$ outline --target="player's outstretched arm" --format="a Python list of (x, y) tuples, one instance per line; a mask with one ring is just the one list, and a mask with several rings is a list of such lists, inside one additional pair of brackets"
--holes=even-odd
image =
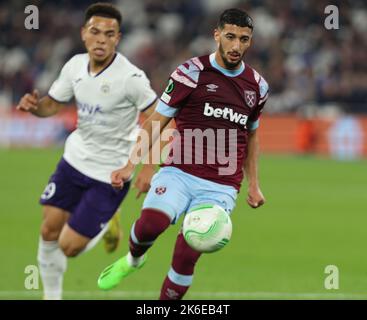
[(265, 203), (265, 199), (260, 189), (258, 175), (258, 143), (257, 130), (253, 130), (249, 132), (248, 141), (248, 146), (247, 157), (244, 163), (244, 169), (248, 182), (248, 194), (247, 203), (253, 208), (257, 208)]
[[(138, 173), (133, 187), (137, 189), (137, 193), (136, 198), (139, 198), (143, 193), (147, 193), (149, 191), (150, 187), (151, 180), (153, 176), (155, 173), (155, 164), (154, 164), (149, 161), (148, 163), (143, 164), (143, 165), (139, 173)], [(156, 108), (158, 100), (158, 98), (148, 109), (144, 110), (141, 114), (144, 121), (146, 121), (153, 113)], [(153, 149), (151, 149), (148, 155), (148, 159), (152, 159), (151, 153)]]
[[(159, 138), (150, 150), (148, 156), (147, 154), (147, 159), (149, 159), (149, 162), (145, 163), (142, 167), (136, 178), (134, 186), (138, 190), (136, 198), (139, 198), (143, 193), (147, 193), (149, 191), (150, 187), (151, 180), (156, 170), (156, 166), (160, 163), (154, 163), (154, 157), (152, 154), (153, 150), (157, 150), (156, 147), (159, 146), (160, 156), (159, 158), (161, 158), (162, 151), (167, 144), (171, 142), (167, 141), (162, 141)], [(156, 108), (157, 102), (155, 102), (150, 108), (143, 112), (144, 119), (147, 120), (153, 113)], [(172, 119), (166, 126), (165, 128), (172, 127)]]
[[(151, 115), (143, 124), (141, 129), (141, 133), (131, 153), (130, 157), (126, 166), (118, 170), (113, 171), (111, 175), (111, 183), (114, 188), (122, 188), (123, 182), (129, 180), (137, 164), (139, 164), (142, 159), (147, 156), (155, 142), (159, 139), (160, 134), (169, 122), (171, 119), (171, 117), (167, 117), (161, 114), (156, 111), (154, 111)], [(158, 128), (159, 126), (159, 130), (153, 130), (153, 128)]]
[(41, 117), (49, 117), (54, 115), (62, 108), (62, 104), (55, 101), (48, 96), (46, 96), (40, 99), (39, 94), (37, 90), (33, 90), (32, 94), (28, 93), (23, 96), (17, 106), (17, 110), (20, 110), (25, 112), (29, 112), (36, 116)]

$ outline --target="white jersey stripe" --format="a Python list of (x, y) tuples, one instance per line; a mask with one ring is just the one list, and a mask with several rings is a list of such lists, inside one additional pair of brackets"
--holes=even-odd
[(176, 69), (172, 74), (171, 76), (174, 80), (187, 86), (192, 88), (196, 88), (197, 87), (197, 83), (194, 82), (188, 78), (183, 75), (180, 75)]

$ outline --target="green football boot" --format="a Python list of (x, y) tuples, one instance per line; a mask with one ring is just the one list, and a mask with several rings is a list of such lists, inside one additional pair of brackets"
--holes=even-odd
[(127, 259), (127, 255), (121, 258), (115, 262), (104, 269), (100, 275), (98, 279), (98, 287), (103, 290), (108, 290), (112, 289), (118, 285), (122, 279), (137, 270), (143, 267), (147, 259), (146, 253), (143, 258), (143, 259), (137, 267), (134, 267), (129, 264)]

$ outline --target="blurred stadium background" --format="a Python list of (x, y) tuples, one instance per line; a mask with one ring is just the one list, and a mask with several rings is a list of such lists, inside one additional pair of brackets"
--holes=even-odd
[[(233, 215), (234, 231), (231, 243), (220, 253), (205, 256), (198, 265), (194, 283), (187, 298), (198, 299), (367, 299), (366, 215), (367, 149), (367, 72), (366, 56), (367, 9), (365, 1), (267, 0), (194, 0), (180, 1), (158, 0), (115, 0), (123, 13), (122, 40), (119, 50), (147, 73), (158, 95), (165, 86), (168, 75), (176, 66), (192, 56), (209, 53), (215, 50), (212, 32), (220, 12), (229, 6), (247, 9), (255, 22), (254, 45), (244, 60), (259, 71), (269, 82), (271, 92), (260, 128), (262, 157), (260, 162), (262, 187), (268, 202), (263, 208), (253, 212), (245, 203), (246, 191), (244, 186)], [(79, 32), (85, 8), (94, 1), (0, 1), (0, 291), (0, 299), (38, 299), (43, 296), (41, 290), (25, 290), (26, 265), (36, 265), (36, 254), (41, 216), (37, 201), (62, 152), (62, 143), (75, 124), (75, 106), (67, 106), (59, 116), (41, 120), (15, 111), (15, 106), (23, 94), (37, 88), (45, 94), (65, 62), (74, 54), (84, 52)], [(65, 279), (66, 299), (155, 299), (169, 266), (178, 224), (162, 236), (151, 251), (149, 264), (110, 294), (97, 291), (96, 279), (102, 268), (126, 251), (127, 241), (125, 237), (118, 253), (106, 255), (101, 244), (93, 251), (70, 262)], [(134, 219), (138, 216), (142, 200), (136, 201), (132, 191), (122, 209), (123, 231), (127, 234)], [(24, 8), (30, 4), (37, 5), (40, 14), (39, 30), (26, 30), (24, 26)], [(339, 30), (328, 30), (324, 27), (325, 7), (331, 3), (339, 8)], [(339, 268), (339, 290), (328, 290), (324, 287), (325, 269), (330, 264)]]

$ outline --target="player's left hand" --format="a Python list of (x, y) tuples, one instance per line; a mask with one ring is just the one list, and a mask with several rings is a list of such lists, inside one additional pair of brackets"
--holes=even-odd
[(155, 166), (153, 165), (144, 165), (141, 170), (137, 176), (134, 186), (134, 187), (138, 189), (138, 194), (137, 192), (136, 198), (140, 197), (142, 193), (144, 193), (148, 192), (150, 188), (150, 184), (152, 177), (155, 173)]
[(261, 206), (265, 203), (265, 198), (261, 191), (259, 187), (250, 187), (248, 190), (248, 194), (247, 203), (253, 208), (257, 208)]

